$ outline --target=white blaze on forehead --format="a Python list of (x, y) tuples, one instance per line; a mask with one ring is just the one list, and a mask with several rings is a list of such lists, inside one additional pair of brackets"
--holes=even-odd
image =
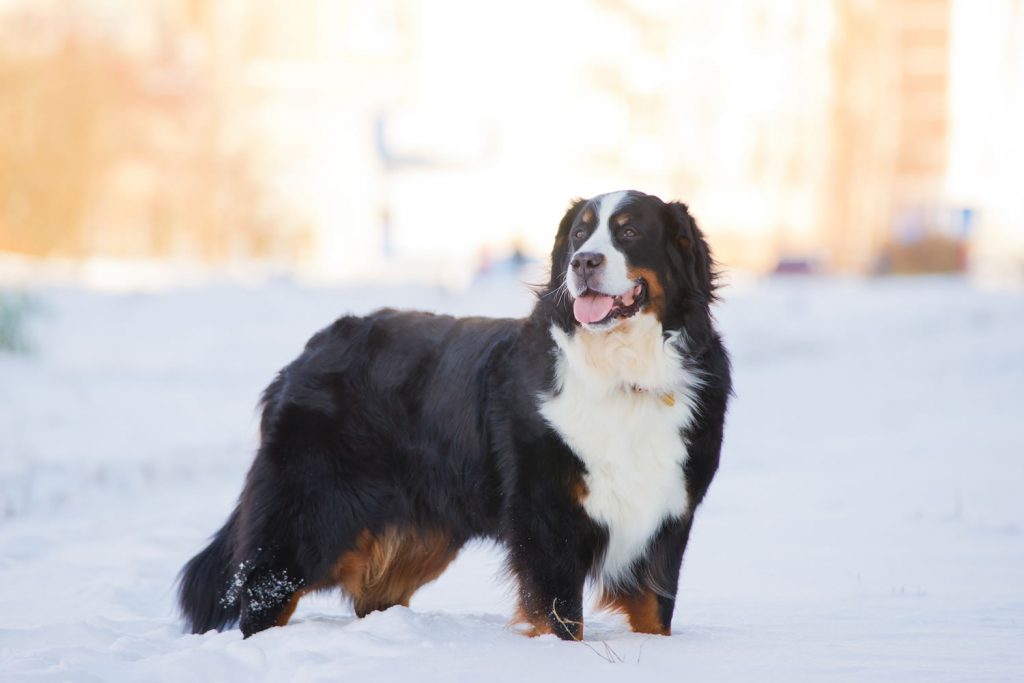
[(610, 223), (610, 218), (628, 194), (623, 191), (609, 193), (599, 197), (598, 228), (600, 231), (603, 227), (607, 233)]
[[(625, 256), (613, 243), (610, 220), (629, 193), (623, 191), (597, 196), (598, 212), (597, 225), (595, 230), (586, 241), (573, 253), (597, 253), (605, 256), (605, 266), (599, 282), (601, 291), (606, 294), (617, 295), (632, 291), (634, 284), (629, 278)], [(572, 282), (572, 268), (570, 260), (566, 281)]]

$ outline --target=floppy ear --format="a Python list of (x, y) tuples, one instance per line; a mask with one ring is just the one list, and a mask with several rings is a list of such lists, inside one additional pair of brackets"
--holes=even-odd
[(717, 276), (716, 266), (703, 234), (690, 214), (686, 205), (680, 202), (670, 202), (667, 207), (671, 218), (669, 223), (675, 230), (675, 243), (683, 257), (683, 271), (687, 286), (697, 292), (705, 302), (715, 301), (716, 280)]
[(583, 199), (574, 199), (560, 223), (551, 255), (551, 271), (549, 285), (550, 290), (556, 288), (561, 284), (560, 279), (564, 274), (567, 268), (569, 255), (567, 251), (569, 232), (577, 216), (587, 201)]

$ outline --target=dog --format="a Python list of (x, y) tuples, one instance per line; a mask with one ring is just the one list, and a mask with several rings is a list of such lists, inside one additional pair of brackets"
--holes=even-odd
[(470, 538), (496, 539), (507, 551), (507, 565), (518, 586), (517, 620), (529, 634), (582, 640), (585, 582), (596, 584), (602, 606), (623, 614), (635, 632), (669, 635), (681, 564), (694, 516), (717, 470), (731, 385), (729, 358), (710, 314), (717, 274), (706, 241), (685, 205), (635, 191), (621, 191), (573, 202), (559, 225), (551, 256), (551, 276), (527, 319), (462, 318), (385, 309), (364, 317), (343, 317), (313, 336), (299, 357), (281, 371), (263, 393), (259, 448), (234, 511), (212, 541), (181, 570), (179, 597), (182, 614), (194, 634), (239, 624), (244, 637), (287, 622), (303, 594), (339, 587), (358, 616), (408, 603), (415, 590), (437, 578)]

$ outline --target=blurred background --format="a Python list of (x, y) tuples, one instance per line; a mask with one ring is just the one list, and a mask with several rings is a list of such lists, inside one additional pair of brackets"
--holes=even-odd
[(0, 0), (0, 604), (0, 680), (54, 676), (60, 680), (335, 680), (348, 671), (407, 669), (412, 678), (455, 680), (472, 671), (544, 680), (567, 666), (602, 681), (609, 670), (589, 651), (538, 650), (504, 629), (513, 594), (492, 581), (504, 559), (490, 546), (472, 546), (410, 606), (358, 622), (333, 594), (302, 601), (293, 624), (259, 643), (234, 633), (183, 636), (174, 601), (175, 573), (229, 513), (258, 443), (257, 396), (311, 333), (343, 313), (361, 314), (385, 305), (464, 315), (527, 316), (536, 299), (523, 282), (541, 282), (555, 229), (571, 198), (631, 187), (689, 203), (729, 277), (714, 315), (730, 350), (736, 382), (718, 477), (689, 543), (673, 640), (634, 640), (614, 616), (588, 614), (587, 632), (664, 679), (684, 668), (696, 680), (1024, 680), (1024, 513), (1021, 447), (1024, 317), (1024, 0), (519, 0)]
[(159, 278), (185, 281), (199, 273), (288, 273), (309, 281), (428, 280), (457, 286), (507, 260), (544, 259), (555, 227), (570, 198), (629, 187), (688, 202), (720, 258), (734, 272), (802, 271), (852, 273), (964, 272), (1000, 280), (1024, 275), (1024, 0), (617, 0), (500, 3), (390, 0), (0, 0), (0, 278), (22, 281), (57, 273), (116, 288)]

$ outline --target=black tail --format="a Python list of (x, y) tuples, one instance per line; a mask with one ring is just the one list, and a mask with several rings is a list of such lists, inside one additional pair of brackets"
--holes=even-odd
[(238, 516), (237, 508), (225, 524), (216, 534), (208, 546), (189, 561), (182, 571), (179, 586), (179, 602), (181, 611), (192, 633), (203, 633), (212, 629), (220, 630), (238, 623), (240, 610), (239, 591), (233, 587), (232, 556)]

